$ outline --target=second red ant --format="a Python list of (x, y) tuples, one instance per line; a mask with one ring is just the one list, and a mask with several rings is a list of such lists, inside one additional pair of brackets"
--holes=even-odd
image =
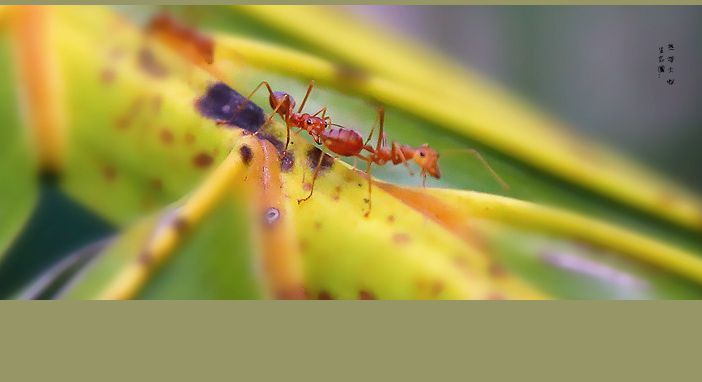
[[(323, 144), (331, 151), (341, 156), (358, 158), (368, 163), (366, 172), (368, 179), (368, 210), (364, 216), (369, 216), (372, 205), (371, 199), (372, 191), (372, 183), (371, 172), (373, 163), (380, 166), (390, 163), (395, 165), (402, 164), (406, 167), (411, 176), (415, 175), (408, 164), (412, 160), (420, 167), (420, 173), (422, 177), (422, 185), (425, 186), (427, 175), (440, 180), (441, 174), (438, 162), (440, 154), (426, 143), (418, 147), (414, 147), (393, 141), (389, 148), (384, 132), (384, 123), (385, 115), (384, 110), (381, 106), (378, 110), (378, 119), (380, 130), (375, 147), (368, 144), (372, 137), (375, 129), (375, 125), (364, 143), (360, 133), (355, 130), (341, 126), (323, 131), (321, 136)], [(503, 188), (508, 189), (509, 187), (490, 166), (480, 153), (473, 149), (467, 149), (468, 152), (476, 156)], [(312, 196), (314, 189), (314, 184), (321, 166), (323, 155), (320, 155), (313, 177), (310, 193), (307, 197), (298, 200), (298, 204), (307, 200)]]

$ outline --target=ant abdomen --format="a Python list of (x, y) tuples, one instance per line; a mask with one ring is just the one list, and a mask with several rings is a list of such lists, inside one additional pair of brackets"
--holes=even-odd
[(323, 131), (322, 138), (324, 145), (331, 151), (342, 156), (354, 156), (362, 151), (364, 145), (363, 138), (360, 133), (352, 129), (340, 128), (331, 128)]
[(278, 91), (270, 93), (269, 100), (270, 105), (273, 109), (278, 111), (278, 114), (282, 115), (286, 114), (295, 107), (295, 100), (287, 93)]

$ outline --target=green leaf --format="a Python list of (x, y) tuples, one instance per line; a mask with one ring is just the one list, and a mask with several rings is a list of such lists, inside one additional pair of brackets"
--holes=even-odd
[(7, 34), (0, 34), (0, 116), (2, 116), (2, 125), (0, 129), (0, 178), (3, 182), (0, 186), (0, 260), (28, 219), (37, 200), (38, 192), (36, 163), (31, 151), (26, 132), (22, 128), (14, 83), (10, 41)]
[[(134, 27), (129, 20), (146, 20), (143, 8), (128, 8), (125, 21), (106, 8), (52, 8), (56, 56), (48, 55), (45, 65), (56, 65), (65, 90), (62, 97), (50, 100), (62, 104), (67, 116), (65, 163), (60, 185), (71, 197), (123, 230), (118, 238), (65, 284), (68, 298), (254, 298), (271, 297), (271, 286), (288, 276), (295, 287), (298, 262), (304, 263), (304, 293), (312, 298), (688, 298), (701, 296), (702, 244), (696, 224), (698, 200), (593, 143), (578, 140), (521, 103), (478, 79), (417, 58), (393, 74), (413, 52), (386, 45), (382, 37), (357, 52), (347, 47), (368, 33), (348, 36), (349, 23), (319, 35), (302, 34), (297, 26), (281, 26), (271, 23), (281, 12), (252, 7), (238, 14), (218, 7), (183, 9), (201, 25), (225, 31), (214, 36), (214, 65), (193, 64), (193, 56)], [(257, 137), (243, 136), (240, 129), (224, 128), (200, 115), (192, 104), (214, 83), (222, 81), (244, 95), (264, 80), (300, 101), (310, 80), (318, 81), (304, 110), (313, 112), (327, 105), (332, 121), (358, 130), (366, 137), (375, 121), (377, 103), (385, 104), (387, 140), (417, 146), (426, 142), (441, 152), (442, 179), (429, 181), (430, 188), (392, 186), (418, 186), (422, 181), (400, 165), (373, 166), (374, 183), (372, 200), (367, 192), (365, 175), (351, 166), (366, 166), (346, 157), (320, 172), (311, 200), (295, 203), (309, 192), (314, 167), (312, 142), (306, 131), (294, 136), (290, 157), (278, 157), (270, 142), (285, 141), (285, 127), (276, 121)], [(503, 191), (479, 161), (463, 152), (449, 153), (451, 149), (477, 148), (512, 188)], [(169, 214), (178, 205), (189, 231), (183, 234)], [(370, 62), (365, 53), (387, 47), (382, 64)], [(447, 90), (438, 89), (422, 72), (437, 72)], [(266, 110), (270, 110), (265, 89), (252, 99)], [(327, 43), (332, 37), (346, 36), (345, 46), (336, 48)], [(671, 206), (658, 199), (660, 190), (671, 191)], [(289, 170), (280, 170), (280, 158), (294, 163)], [(603, 171), (598, 173), (585, 158), (593, 158)], [(38, 171), (30, 167), (19, 174), (28, 178)], [(10, 204), (9, 196), (0, 194), (0, 203)], [(0, 110), (9, 116), (17, 109)]]

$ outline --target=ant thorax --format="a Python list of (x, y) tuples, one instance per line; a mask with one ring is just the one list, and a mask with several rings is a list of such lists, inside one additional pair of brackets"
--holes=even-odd
[(306, 131), (315, 136), (323, 135), (322, 134), (328, 126), (327, 122), (324, 119), (304, 113), (305, 114), (295, 114), (290, 117), (291, 123), (296, 126)]

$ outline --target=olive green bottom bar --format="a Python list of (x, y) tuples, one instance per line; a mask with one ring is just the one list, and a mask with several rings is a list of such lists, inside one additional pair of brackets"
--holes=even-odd
[(607, 380), (694, 380), (681, 377), (695, 365), (701, 337), (698, 327), (702, 317), (702, 302), (631, 302), (380, 302), (376, 301), (238, 302), (183, 301), (179, 302), (38, 302), (0, 301), (3, 319), (0, 334), (4, 363), (2, 374), (4, 380), (56, 380), (59, 376), (82, 377), (86, 380), (103, 380), (109, 376), (122, 380), (138, 375), (138, 380), (171, 380), (172, 376), (185, 380), (289, 380), (296, 374), (306, 379), (345, 380), (404, 380), (408, 375), (416, 380), (446, 380), (449, 374), (461, 380), (524, 380), (531, 376), (543, 380)]

